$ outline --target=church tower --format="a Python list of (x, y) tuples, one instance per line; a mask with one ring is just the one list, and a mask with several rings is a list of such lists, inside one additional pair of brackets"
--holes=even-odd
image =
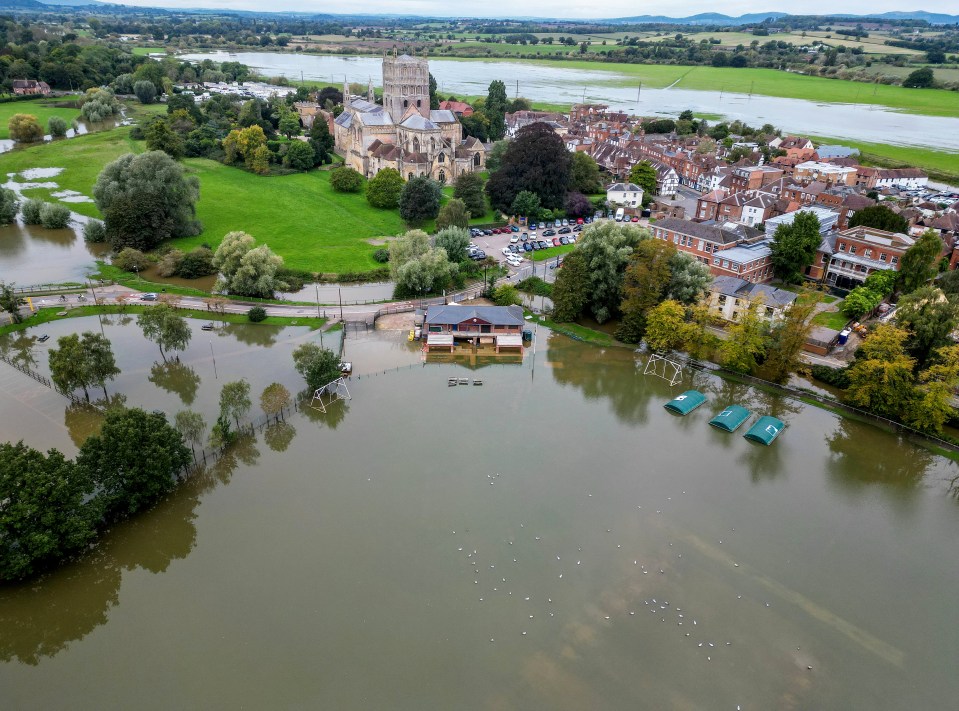
[(427, 59), (401, 55), (397, 56), (395, 52), (391, 55), (387, 54), (383, 59), (383, 106), (397, 125), (411, 106), (422, 116), (429, 118), (430, 112), (429, 89), (429, 72)]

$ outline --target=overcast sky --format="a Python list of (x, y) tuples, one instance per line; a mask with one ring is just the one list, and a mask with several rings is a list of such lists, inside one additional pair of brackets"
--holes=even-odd
[[(792, 2), (777, 0), (758, 2), (731, 0), (721, 5), (705, 0), (689, 0), (681, 4), (637, 3), (633, 0), (611, 0), (595, 5), (578, 0), (525, 0), (519, 3), (507, 0), (489, 0), (469, 7), (473, 17), (536, 17), (600, 19), (648, 14), (682, 17), (705, 12), (719, 12), (732, 16), (748, 13), (772, 11), (831, 14), (838, 12), (861, 14), (917, 9), (901, 0), (848, 0), (839, 5), (829, 0), (809, 0), (798, 7)], [(269, 3), (258, 0), (118, 0), (126, 5), (178, 8), (215, 8), (278, 12), (287, 11), (302, 11), (322, 13), (381, 13), (438, 16), (455, 16), (464, 9), (461, 4), (447, 0), (353, 0), (348, 4), (337, 5), (313, 0), (280, 0)], [(959, 5), (953, 0), (922, 0), (921, 9), (930, 12), (959, 13)]]

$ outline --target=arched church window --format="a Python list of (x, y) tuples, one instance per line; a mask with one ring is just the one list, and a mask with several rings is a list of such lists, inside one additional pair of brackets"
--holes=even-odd
[(445, 157), (443, 153), (440, 153), (437, 158), (438, 162), (440, 163), (444, 163), (445, 159)]
[(404, 98), (403, 105), (404, 109), (407, 108), (409, 103), (407, 99), (406, 101)]
[(419, 109), (422, 105), (422, 101), (418, 99), (417, 102), (417, 106)]
[(445, 184), (446, 182), (446, 176), (445, 171), (440, 170), (442, 171), (439, 172), (438, 180), (441, 184)]
[(414, 137), (412, 145), (413, 145), (413, 151), (415, 152), (419, 152), (420, 150), (420, 144), (418, 138)]
[(474, 156), (473, 160), (474, 166), (480, 166), (481, 161), (481, 157), (479, 152), (475, 153), (474, 152)]
[(408, 180), (413, 180), (414, 176), (413, 172), (409, 172), (411, 173), (408, 173)]

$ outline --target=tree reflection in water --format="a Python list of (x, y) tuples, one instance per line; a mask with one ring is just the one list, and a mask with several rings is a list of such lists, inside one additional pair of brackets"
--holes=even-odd
[(38, 362), (33, 349), (37, 341), (37, 337), (30, 335), (25, 331), (18, 331), (13, 333), (0, 336), (0, 353), (18, 365), (32, 369), (36, 369)]
[(277, 336), (282, 332), (283, 327), (260, 324), (227, 323), (218, 326), (216, 330), (217, 336), (234, 338), (240, 343), (257, 346), (268, 347), (275, 345)]
[(292, 440), (296, 434), (296, 428), (286, 420), (270, 423), (264, 430), (264, 441), (271, 450), (275, 452), (283, 452), (288, 448)]
[(166, 391), (177, 395), (186, 406), (192, 405), (195, 400), (198, 389), (202, 379), (193, 368), (179, 361), (174, 360), (163, 363), (155, 362), (151, 368), (149, 381), (158, 387)]
[(349, 400), (338, 400), (332, 403), (326, 405), (326, 412), (309, 405), (310, 399), (307, 397), (300, 400), (301, 404), (299, 410), (306, 418), (312, 422), (324, 424), (331, 429), (335, 430), (345, 418), (349, 411)]

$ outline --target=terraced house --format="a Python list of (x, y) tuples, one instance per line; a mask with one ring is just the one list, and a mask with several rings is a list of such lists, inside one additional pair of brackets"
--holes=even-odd
[(721, 225), (698, 223), (675, 218), (666, 218), (651, 225), (650, 229), (656, 238), (671, 242), (677, 249), (690, 254), (709, 267), (713, 276), (733, 276), (752, 283), (762, 283), (772, 278), (771, 252), (768, 239), (757, 229), (730, 222)]

